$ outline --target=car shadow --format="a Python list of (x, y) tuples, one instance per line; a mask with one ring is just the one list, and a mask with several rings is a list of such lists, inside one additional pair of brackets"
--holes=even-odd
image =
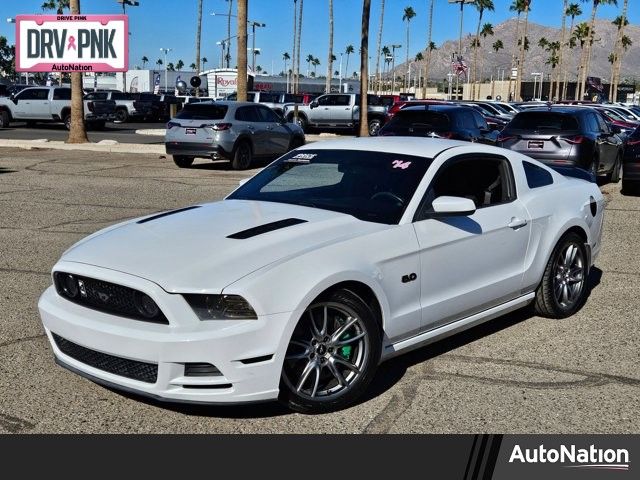
[(204, 158), (202, 163), (195, 163), (188, 169), (197, 170), (228, 171), (235, 171), (239, 173), (248, 172), (255, 169), (263, 168), (273, 161), (275, 158), (261, 158), (252, 160), (251, 168), (247, 170), (239, 170), (237, 171), (233, 169), (229, 160), (220, 160), (208, 161)]
[[(409, 368), (516, 325), (535, 316), (532, 307), (526, 307), (505, 315), (426, 346), (396, 357), (380, 365), (372, 382), (366, 391), (354, 405), (359, 405), (382, 395), (398, 383), (404, 376)], [(230, 405), (209, 405), (187, 404), (164, 402), (130, 392), (123, 391), (104, 386), (109, 390), (118, 395), (156, 407), (190, 416), (238, 419), (267, 418), (277, 417), (293, 413), (288, 409), (275, 401), (261, 403)], [(594, 290), (600, 283), (603, 271), (593, 266), (588, 277), (586, 301)]]
[(0, 167), (0, 174), (4, 174), (13, 173), (16, 171), (8, 168), (2, 167)]

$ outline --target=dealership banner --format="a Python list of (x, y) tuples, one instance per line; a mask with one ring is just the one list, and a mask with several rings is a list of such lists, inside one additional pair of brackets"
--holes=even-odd
[(122, 72), (128, 70), (128, 17), (124, 15), (17, 15), (16, 20), (16, 70), (27, 72)]

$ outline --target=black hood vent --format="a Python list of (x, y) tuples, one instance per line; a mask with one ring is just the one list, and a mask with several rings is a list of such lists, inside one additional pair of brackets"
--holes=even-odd
[(280, 220), (255, 227), (232, 234), (227, 237), (233, 239), (246, 239), (266, 233), (291, 226), (307, 222), (307, 220), (298, 219), (296, 218), (290, 218), (288, 219)]
[(168, 216), (179, 213), (198, 208), (201, 206), (192, 206), (170, 211), (160, 213), (156, 215), (149, 217), (143, 219), (136, 222), (138, 224), (142, 224), (146, 223)]

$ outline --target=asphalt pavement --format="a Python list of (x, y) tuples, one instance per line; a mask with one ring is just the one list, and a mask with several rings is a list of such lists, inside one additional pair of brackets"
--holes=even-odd
[(363, 401), (347, 410), (324, 415), (307, 416), (291, 413), (274, 403), (236, 407), (191, 407), (156, 403), (107, 389), (56, 366), (36, 309), (39, 294), (51, 283), (49, 271), (62, 252), (79, 239), (107, 225), (135, 216), (221, 198), (252, 172), (232, 172), (226, 162), (198, 162), (194, 169), (178, 169), (165, 155), (138, 155), (77, 152), (71, 151), (0, 149), (0, 423), (0, 432), (23, 433), (117, 433), (293, 433), (460, 433), (477, 432), (532, 433), (640, 433), (640, 369), (638, 315), (640, 308), (640, 198), (620, 195), (620, 184), (603, 186), (607, 201), (603, 250), (589, 279), (592, 290), (584, 308), (573, 317), (561, 321), (538, 318), (523, 310), (382, 364)]

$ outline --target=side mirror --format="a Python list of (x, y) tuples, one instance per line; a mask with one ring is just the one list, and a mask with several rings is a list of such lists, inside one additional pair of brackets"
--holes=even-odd
[(468, 198), (449, 196), (440, 196), (431, 203), (436, 217), (459, 216), (467, 216), (471, 215), (476, 211), (476, 207), (474, 201)]
[(311, 109), (315, 108), (319, 106), (318, 102), (314, 100), (315, 101), (312, 101), (309, 105)]

